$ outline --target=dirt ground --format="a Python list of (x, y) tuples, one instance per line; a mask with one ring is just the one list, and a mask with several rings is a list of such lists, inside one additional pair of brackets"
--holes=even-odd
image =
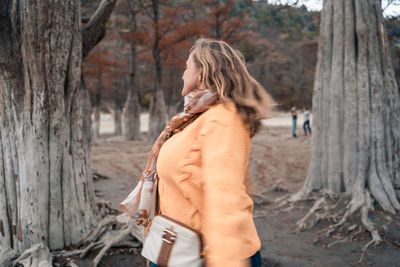
[[(252, 196), (255, 203), (254, 216), (259, 235), (262, 241), (262, 254), (264, 266), (400, 266), (400, 217), (397, 215), (385, 235), (384, 242), (379, 246), (369, 248), (365, 254), (362, 262), (358, 263), (361, 254), (360, 250), (370, 239), (368, 233), (363, 234), (364, 237), (351, 242), (341, 243), (328, 248), (324, 241), (315, 243), (313, 241), (321, 230), (329, 226), (329, 222), (322, 222), (310, 230), (298, 233), (296, 229), (296, 221), (303, 217), (311, 206), (313, 202), (304, 202), (295, 209), (288, 213), (283, 212), (277, 213), (273, 201), (286, 194), (296, 192), (302, 185), (306, 176), (311, 150), (311, 138), (303, 136), (302, 130), (298, 129), (298, 138), (292, 139), (290, 129), (290, 117), (281, 116), (283, 123), (266, 123), (261, 132), (253, 138), (251, 151), (250, 162), (252, 178)], [(95, 181), (95, 188), (97, 197), (110, 201), (114, 209), (122, 201), (133, 188), (144, 167), (151, 145), (145, 141), (126, 142), (120, 137), (115, 137), (103, 132), (103, 136), (93, 141), (92, 152), (92, 165), (93, 171), (109, 178)], [(111, 254), (104, 258), (100, 266), (145, 266), (144, 262), (139, 253), (125, 253), (120, 250), (113, 250)], [(81, 262), (78, 266), (86, 266), (87, 262)], [(374, 214), (371, 214), (371, 220), (374, 220)]]

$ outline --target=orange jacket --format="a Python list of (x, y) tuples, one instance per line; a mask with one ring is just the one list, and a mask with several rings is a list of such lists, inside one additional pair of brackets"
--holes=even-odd
[(242, 266), (248, 266), (248, 258), (257, 252), (261, 246), (252, 217), (253, 202), (246, 192), (245, 182), (250, 146), (250, 135), (233, 102), (229, 101), (224, 104), (217, 104), (202, 114), (182, 131), (172, 136), (162, 147), (158, 158), (157, 167), (159, 178), (159, 186), (160, 208), (161, 213), (177, 220), (201, 232), (203, 237), (206, 266), (227, 266), (231, 267)]

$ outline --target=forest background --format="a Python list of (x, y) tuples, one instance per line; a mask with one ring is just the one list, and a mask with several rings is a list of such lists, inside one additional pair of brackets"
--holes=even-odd
[[(220, 1), (206, 0), (198, 1), (176, 0), (176, 1), (160, 1), (160, 42), (162, 77), (162, 88), (169, 117), (174, 115), (183, 105), (180, 89), (182, 85), (181, 77), (189, 50), (194, 41), (200, 37), (216, 38), (226, 40), (243, 54), (250, 72), (266, 89), (273, 97), (278, 104), (278, 109), (286, 111), (294, 106), (311, 108), (313, 84), (317, 55), (317, 44), (319, 33), (320, 11), (309, 11), (305, 5), (299, 7), (280, 4), (271, 4), (266, 1)], [(142, 111), (149, 110), (154, 87), (155, 73), (153, 69), (152, 43), (151, 28), (155, 26), (150, 20), (148, 14), (138, 6), (136, 12), (136, 28), (133, 32), (130, 26), (130, 10), (129, 1), (119, 1), (107, 26), (107, 35), (85, 60), (84, 67), (86, 85), (90, 92), (91, 102), (95, 112), (101, 110), (113, 114), (117, 131), (122, 128), (122, 113), (129, 90), (129, 77), (130, 43), (133, 41), (137, 47), (136, 80), (135, 85)], [(400, 81), (400, 17), (390, 16), (385, 21), (393, 56), (393, 63), (397, 81)], [(82, 14), (92, 14), (99, 2), (95, 0), (82, 1)], [(94, 116), (95, 120), (100, 116)]]
[[(392, 266), (398, 259), (400, 217), (395, 213), (379, 183), (366, 183), (367, 179), (378, 179), (374, 168), (359, 167), (369, 171), (365, 176), (347, 176), (345, 182), (356, 177), (362, 186), (352, 190), (352, 197), (365, 196), (368, 201), (350, 203), (362, 203), (362, 223), (372, 235), (373, 240), (368, 242), (359, 221), (349, 225), (347, 198), (316, 195), (301, 201), (307, 208), (316, 201), (304, 217), (305, 210), (293, 205), (277, 215), (273, 202), (300, 190), (306, 176), (308, 181), (330, 177), (329, 190), (339, 193), (343, 189), (330, 186), (342, 184), (340, 162), (353, 163), (352, 159), (381, 157), (371, 165), (393, 174), (391, 183), (385, 183), (396, 209), (400, 209), (395, 194), (399, 193), (398, 167), (399, 107), (395, 93), (398, 89), (389, 66), (390, 87), (375, 81), (371, 86), (356, 89), (373, 88), (374, 94), (360, 94), (359, 103), (374, 103), (371, 109), (360, 109), (360, 122), (372, 120), (374, 124), (360, 123), (351, 116), (358, 104), (346, 97), (347, 102), (340, 110), (335, 97), (325, 97), (325, 101), (318, 101), (321, 84), (314, 85), (315, 67), (322, 73), (329, 73), (321, 63), (325, 59), (339, 59), (334, 63), (340, 67), (353, 65), (340, 62), (341, 56), (323, 56), (324, 42), (332, 36), (331, 30), (342, 23), (334, 23), (330, 11), (340, 15), (345, 9), (337, 5), (351, 2), (328, 1), (320, 32), (321, 14), (298, 4), (307, 1), (181, 0), (116, 0), (59, 2), (59, 6), (46, 2), (26, 2), (26, 7), (10, 0), (0, 7), (5, 27), (0, 28), (0, 81), (2, 104), (0, 135), (3, 148), (0, 155), (3, 160), (3, 177), (0, 181), (0, 248), (0, 266), (25, 251), (15, 262), (19, 262), (27, 253), (36, 254), (26, 248), (42, 239), (52, 251), (52, 255), (61, 258), (81, 254), (80, 258), (91, 249), (103, 248), (94, 261), (98, 263), (111, 244), (118, 245), (114, 239), (117, 230), (127, 234), (133, 226), (130, 221), (125, 229), (117, 229), (116, 218), (108, 215), (119, 212), (114, 208), (137, 182), (154, 138), (158, 136), (168, 119), (182, 109), (181, 77), (191, 44), (200, 36), (225, 40), (243, 53), (250, 72), (274, 98), (287, 121), (291, 120), (288, 109), (294, 105), (300, 108), (311, 107), (311, 98), (314, 93), (313, 130), (321, 127), (323, 134), (316, 130), (311, 138), (305, 134), (293, 139), (287, 126), (264, 127), (253, 140), (249, 164), (254, 182), (255, 222), (262, 240), (264, 261), (292, 266), (324, 265), (328, 266), (349, 265), (360, 263)], [(399, 85), (399, 47), (400, 25), (398, 17), (384, 17), (390, 50), (372, 50), (384, 28), (380, 26), (376, 34), (370, 30), (376, 26), (373, 22), (380, 13), (380, 0), (354, 2), (358, 5), (369, 5), (369, 17), (350, 17), (350, 23), (358, 19), (358, 26), (367, 23), (370, 28), (354, 32), (354, 46), (369, 52), (353, 57), (364, 60), (357, 64), (360, 81), (367, 82), (379, 65), (374, 60), (385, 57), (384, 63), (392, 61)], [(114, 134), (100, 136), (100, 112), (112, 114)], [(313, 176), (315, 168), (307, 166), (322, 166), (321, 154), (334, 172)], [(380, 210), (371, 214), (370, 191), (382, 207), (393, 214), (393, 219)], [(385, 230), (383, 245), (365, 253), (370, 244), (382, 242), (377, 230), (371, 227), (371, 222)], [(338, 73), (354, 77), (351, 72), (333, 67), (332, 85), (336, 85)], [(325, 230), (314, 229), (306, 233), (294, 232), (296, 221), (300, 228), (310, 228), (316, 224)], [(95, 225), (100, 214), (103, 219), (92, 233), (99, 233), (103, 241), (93, 234), (82, 240)], [(371, 142), (356, 133), (372, 132)], [(346, 223), (336, 232), (331, 230), (343, 225), (335, 220), (341, 216)], [(145, 113), (149, 114), (148, 120), (140, 126), (140, 117)], [(140, 134), (143, 124), (149, 124), (147, 135)], [(335, 211), (336, 206), (341, 208), (333, 218), (327, 211)], [(141, 247), (136, 241), (128, 240), (131, 247)], [(336, 86), (329, 86), (326, 90), (336, 93)], [(332, 218), (331, 222), (321, 221), (321, 217)], [(326, 144), (319, 141), (321, 137), (331, 141)], [(320, 238), (327, 230), (329, 239)], [(363, 149), (353, 151), (354, 143)], [(310, 192), (316, 183), (308, 183)], [(302, 223), (308, 218), (312, 222), (308, 225)], [(383, 171), (381, 177), (391, 179)], [(373, 42), (363, 39), (367, 34)], [(340, 125), (351, 131), (341, 131)], [(320, 50), (317, 64), (318, 41)], [(327, 117), (336, 123), (327, 123)]]

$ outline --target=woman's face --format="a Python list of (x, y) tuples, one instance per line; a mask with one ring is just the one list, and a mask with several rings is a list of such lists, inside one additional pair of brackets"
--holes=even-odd
[(196, 90), (200, 89), (198, 87), (200, 83), (200, 76), (201, 70), (196, 65), (193, 58), (193, 53), (191, 53), (188, 58), (186, 62), (186, 68), (183, 74), (182, 79), (184, 83), (184, 85), (182, 91), (182, 96), (186, 96), (189, 93)]

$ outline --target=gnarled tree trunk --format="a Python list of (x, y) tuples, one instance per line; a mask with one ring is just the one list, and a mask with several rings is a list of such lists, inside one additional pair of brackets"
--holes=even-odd
[(132, 84), (130, 81), (127, 98), (123, 112), (123, 133), (124, 137), (128, 140), (140, 140), (141, 135), (140, 134), (140, 107), (139, 103), (138, 94), (135, 90), (131, 88)]
[[(104, 38), (106, 32), (105, 28), (106, 24), (109, 19), (114, 8), (117, 0), (102, 0), (99, 5), (95, 12), (85, 26), (82, 31), (82, 56), (84, 60), (87, 57), (92, 49)], [(84, 132), (90, 145), (92, 134), (97, 132), (96, 136), (97, 138), (99, 134), (100, 118), (100, 111), (96, 112), (97, 116), (97, 123), (94, 128), (98, 130), (93, 130), (92, 125), (92, 107), (91, 102), (90, 93), (85, 84), (83, 72), (81, 76), (82, 88), (81, 86), (82, 93), (84, 113)], [(98, 103), (97, 107), (100, 105)]]
[(105, 102), (104, 104), (107, 108), (109, 112), (113, 118), (114, 122), (114, 134), (118, 136), (122, 135), (122, 107), (120, 107), (120, 106), (117, 99), (114, 99), (112, 104), (108, 103)]
[(93, 31), (83, 35), (86, 41), (82, 40), (80, 0), (64, 1), (38, 1), (2, 0), (0, 4), (0, 172), (0, 265), (6, 264), (13, 257), (34, 244), (44, 242), (51, 250), (58, 249), (77, 243), (97, 224), (99, 214), (95, 201), (90, 163), (89, 145), (84, 130), (83, 90), (79, 90), (81, 81), (81, 64), (84, 50), (87, 54), (101, 39), (101, 34), (115, 4), (115, 0), (102, 0), (95, 15), (88, 24)]
[(92, 106), (91, 102), (90, 93), (87, 87), (86, 86), (83, 73), (81, 75), (81, 88), (80, 88), (82, 96), (82, 100), (83, 106), (82, 105), (83, 111), (83, 117), (84, 115), (83, 122), (83, 132), (86, 139), (85, 143), (86, 141), (89, 145), (91, 143), (92, 131), (92, 120), (91, 116), (92, 112)]
[[(132, 40), (130, 44), (131, 49), (130, 58), (130, 72), (128, 90), (127, 97), (125, 105), (123, 112), (123, 125), (124, 123), (123, 131), (124, 137), (128, 140), (140, 140), (140, 109), (138, 93), (136, 81), (136, 41)], [(135, 32), (137, 27), (136, 18), (135, 4), (136, 6), (135, 0), (130, 0), (130, 12), (131, 32)]]
[(159, 9), (158, 0), (152, 0), (152, 5), (154, 28), (154, 39), (152, 53), (154, 61), (154, 75), (155, 81), (152, 101), (150, 107), (149, 131), (149, 135), (153, 142), (157, 138), (166, 125), (167, 121), (167, 111), (165, 103), (164, 94), (162, 88), (162, 75), (161, 54), (160, 47), (159, 43), (161, 38), (159, 31)]
[(307, 178), (302, 192), (308, 193), (314, 190), (321, 189), (329, 193), (345, 192), (352, 196), (352, 207), (361, 207), (371, 195), (384, 210), (394, 213), (399, 210), (400, 186), (400, 101), (395, 78), (391, 63), (391, 57), (382, 17), (381, 0), (325, 0), (323, 6), (317, 68), (315, 78), (313, 102), (313, 128), (312, 155)]
[(100, 105), (94, 105), (93, 108), (93, 119), (91, 127), (92, 129), (91, 133), (92, 137), (97, 138), (99, 137), (100, 129)]
[(117, 105), (119, 104), (115, 104), (115, 107), (113, 115), (114, 121), (114, 134), (118, 136), (122, 135), (122, 108)]
[(93, 116), (92, 127), (92, 137), (97, 138), (99, 137), (100, 133), (100, 114), (101, 94), (103, 90), (102, 85), (102, 76), (100, 73), (100, 75), (94, 96), (94, 101), (92, 107)]
[(0, 246), (2, 250), (11, 249), (20, 252), (39, 242), (43, 242), (52, 249), (59, 249), (77, 242), (82, 239), (95, 224), (98, 218), (94, 197), (89, 158), (89, 147), (83, 136), (82, 100), (79, 89), (81, 73), (82, 45), (79, 1), (42, 2), (2, 1), (0, 8), (1, 15), (0, 46), (0, 96), (1, 102), (0, 121)]

